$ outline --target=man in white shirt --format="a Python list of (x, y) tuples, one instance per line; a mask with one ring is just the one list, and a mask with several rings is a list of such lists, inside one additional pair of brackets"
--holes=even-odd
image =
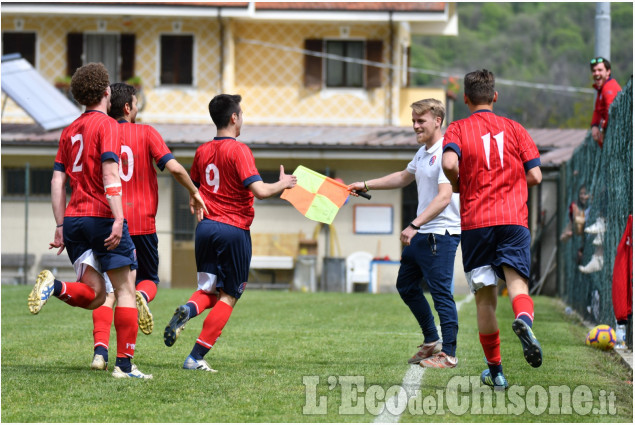
[[(442, 103), (435, 99), (425, 99), (412, 104), (412, 120), (418, 143), (422, 145), (406, 169), (375, 179), (349, 184), (348, 189), (364, 192), (373, 189), (401, 189), (416, 180), (418, 195), (417, 215), (401, 233), (401, 240), (406, 246), (403, 251), (396, 286), (401, 297), (416, 318), (422, 330), (424, 340), (418, 351), (408, 362), (426, 367), (441, 368), (452, 368), (456, 366), (456, 339), (458, 331), (458, 317), (452, 291), (452, 285), (455, 255), (460, 239), (460, 215), (458, 194), (453, 193), (451, 185), (442, 170), (442, 150), (443, 136), (441, 128), (445, 115), (445, 109)], [(439, 337), (431, 309), (420, 284), (422, 277), (426, 280), (439, 317), (443, 342)]]

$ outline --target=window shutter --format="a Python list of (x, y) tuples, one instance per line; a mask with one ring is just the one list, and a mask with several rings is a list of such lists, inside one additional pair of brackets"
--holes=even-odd
[[(322, 58), (315, 56), (305, 54), (304, 86), (308, 88), (321, 88), (322, 84)], [(323, 43), (321, 39), (307, 39), (305, 42), (305, 50), (320, 52), (323, 52)]]
[(83, 51), (83, 33), (67, 33), (67, 67), (66, 74), (71, 77), (77, 69), (83, 65), (82, 57)]
[(122, 82), (134, 77), (135, 46), (135, 34), (121, 34), (120, 41), (121, 63), (121, 68), (120, 73)]
[[(383, 63), (383, 42), (380, 40), (368, 40), (366, 43), (366, 60)], [(366, 75), (366, 84), (367, 88), (378, 88), (382, 86), (382, 68), (365, 65)]]

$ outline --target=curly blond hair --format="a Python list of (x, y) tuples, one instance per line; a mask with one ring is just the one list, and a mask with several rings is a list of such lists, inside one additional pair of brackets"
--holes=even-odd
[(106, 67), (101, 63), (89, 63), (76, 70), (71, 79), (71, 92), (76, 101), (85, 106), (91, 106), (100, 102), (106, 89), (109, 85), (109, 76)]

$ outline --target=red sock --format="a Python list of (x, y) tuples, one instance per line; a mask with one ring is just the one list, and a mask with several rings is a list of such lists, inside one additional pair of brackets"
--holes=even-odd
[(482, 335), (479, 331), (479, 337), (485, 356), (487, 360), (488, 364), (495, 365), (501, 364), (500, 344), (499, 333), (498, 329), (495, 333)]
[(204, 321), (202, 330), (196, 342), (208, 348), (212, 347), (220, 336), (234, 308), (223, 302), (218, 302), (214, 308), (210, 312), (207, 316)]
[(132, 307), (122, 307), (116, 306), (114, 316), (114, 321), (117, 338), (117, 357), (127, 357), (132, 358), (134, 354), (138, 330), (138, 326), (137, 309)]
[(87, 308), (88, 306), (96, 297), (95, 291), (86, 284), (79, 282), (62, 282), (62, 289), (58, 298), (69, 305), (76, 307)]
[(92, 311), (92, 315), (94, 328), (93, 327), (94, 347), (102, 346), (108, 351), (111, 327), (113, 319), (113, 308), (106, 306), (101, 306)]
[(531, 327), (533, 323), (534, 315), (534, 305), (533, 301), (529, 295), (524, 294), (520, 294), (515, 297), (512, 301), (512, 307), (514, 312), (515, 318), (520, 318), (526, 322)]
[(152, 301), (156, 296), (158, 289), (156, 283), (152, 281), (148, 280), (143, 280), (136, 285), (136, 290), (140, 292), (144, 295), (148, 303)]
[(218, 300), (217, 295), (208, 293), (201, 290), (197, 290), (197, 291), (193, 293), (187, 303), (191, 303), (195, 305), (197, 309), (197, 315), (200, 314), (207, 309), (215, 306)]

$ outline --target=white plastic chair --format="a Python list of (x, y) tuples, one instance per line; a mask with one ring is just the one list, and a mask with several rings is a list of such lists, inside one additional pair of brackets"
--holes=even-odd
[(352, 293), (354, 288), (354, 283), (362, 283), (369, 284), (370, 280), (370, 263), (373, 259), (373, 255), (367, 252), (361, 251), (350, 254), (346, 259), (346, 289), (348, 293)]

